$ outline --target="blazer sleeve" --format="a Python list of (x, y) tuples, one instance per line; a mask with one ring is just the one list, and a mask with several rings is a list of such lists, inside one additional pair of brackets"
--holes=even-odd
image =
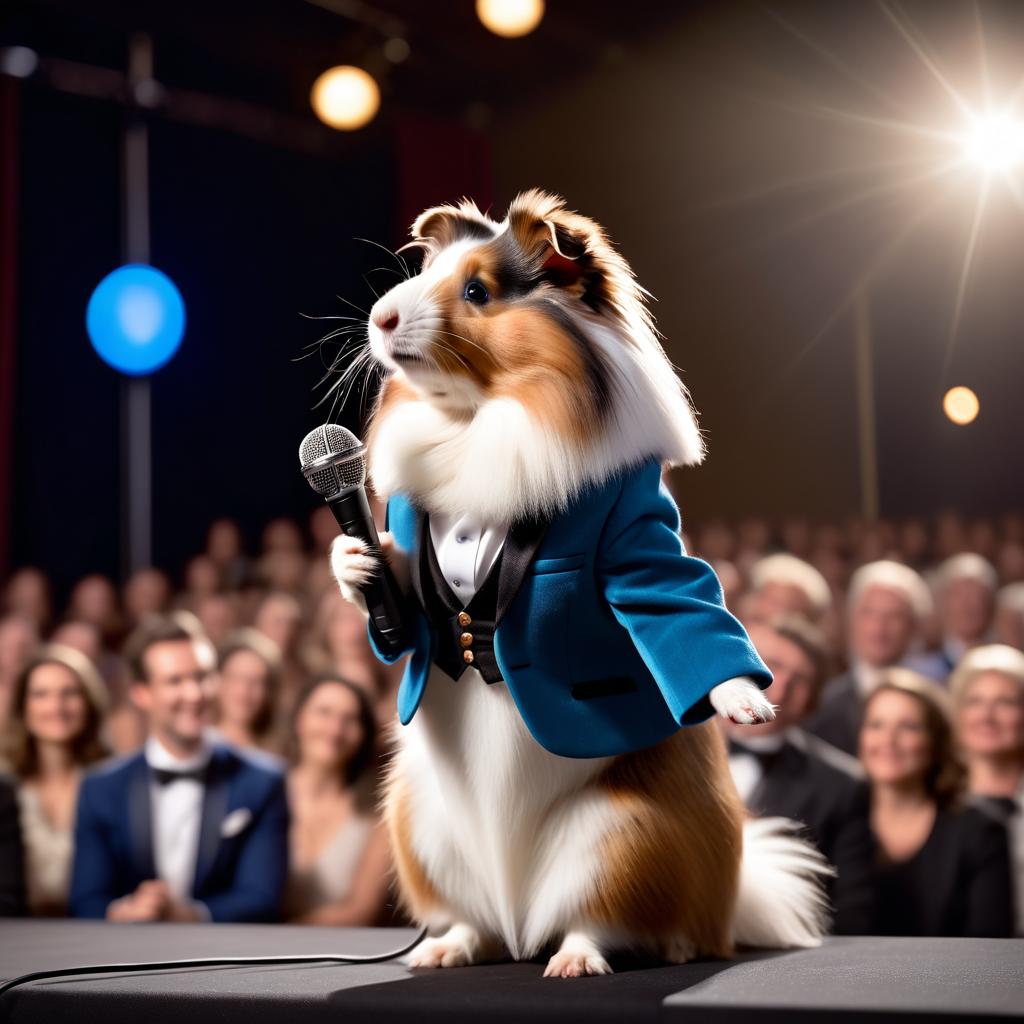
[(214, 922), (264, 922), (280, 920), (282, 896), (287, 875), (288, 812), (284, 777), (274, 774), (268, 795), (251, 827), (237, 860), (231, 887), (203, 900)]
[(87, 776), (81, 784), (78, 796), (74, 832), (74, 849), (69, 899), (69, 912), (72, 917), (103, 919), (110, 903), (123, 894), (118, 883), (117, 859), (110, 847), (109, 833), (100, 814), (102, 779)]
[(26, 903), (23, 848), (20, 826), (18, 801), (14, 787), (3, 779), (0, 783), (0, 916), (18, 916), (25, 912)]
[(838, 815), (838, 823), (829, 852), (830, 858), (838, 873), (830, 890), (834, 907), (832, 931), (840, 935), (870, 935), (874, 908), (874, 878), (875, 842), (870, 828), (869, 809), (869, 789), (865, 783), (858, 781), (851, 784), (849, 798), (845, 801)]
[(659, 464), (652, 462), (625, 479), (620, 495), (606, 522), (598, 547), (596, 570), (602, 592), (617, 620), (626, 628), (676, 720), (682, 725), (696, 724), (710, 717), (714, 710), (707, 695), (718, 684), (734, 677), (750, 676), (763, 690), (773, 679), (739, 621), (726, 609), (720, 582), (708, 562), (686, 555), (679, 532), (680, 522), (676, 505), (661, 480)]
[(965, 869), (963, 877), (966, 890), (966, 919), (964, 933), (965, 937), (1012, 937), (1014, 929), (1014, 889), (1010, 863), (1008, 835), (1005, 826), (982, 812), (969, 809), (963, 812), (962, 826), (969, 829), (964, 850)]

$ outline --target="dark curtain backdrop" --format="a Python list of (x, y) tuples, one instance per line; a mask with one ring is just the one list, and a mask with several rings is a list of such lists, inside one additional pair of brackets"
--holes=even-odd
[[(338, 295), (365, 309), (396, 278), (382, 269), (387, 255), (356, 238), (395, 245), (392, 133), (383, 127), (364, 140), (340, 139), (335, 153), (317, 156), (262, 145), (228, 134), (154, 120), (151, 131), (152, 262), (176, 282), (186, 301), (187, 331), (179, 354), (152, 378), (154, 562), (175, 572), (203, 545), (207, 525), (218, 514), (239, 517), (251, 543), (266, 520), (277, 515), (307, 516), (315, 498), (298, 472), (298, 442), (328, 411), (312, 408), (326, 388), (314, 388), (324, 368), (318, 355), (296, 362), (306, 346), (345, 321), (313, 321), (301, 316), (361, 316)], [(48, 571), (60, 594), (87, 571), (120, 574), (120, 379), (93, 353), (84, 328), (84, 311), (93, 287), (120, 262), (120, 111), (112, 107), (28, 87), (21, 92), (19, 282), (11, 565), (38, 564)]]

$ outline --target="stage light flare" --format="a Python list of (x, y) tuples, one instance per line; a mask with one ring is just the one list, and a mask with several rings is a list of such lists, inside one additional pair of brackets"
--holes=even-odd
[(975, 420), (980, 410), (980, 402), (975, 392), (966, 386), (957, 386), (947, 391), (943, 399), (943, 409), (949, 420), (958, 425), (967, 425)]
[(482, 24), (494, 34), (508, 38), (521, 37), (534, 30), (544, 15), (544, 0), (476, 0), (476, 13)]
[(1024, 123), (1005, 113), (972, 116), (971, 128), (962, 138), (964, 154), (968, 160), (988, 172), (1006, 172), (1024, 160)]
[(326, 125), (339, 130), (353, 131), (363, 127), (373, 119), (380, 106), (380, 93), (378, 85), (371, 75), (361, 68), (349, 65), (340, 65), (327, 70), (318, 77), (311, 90), (311, 103), (316, 114)]

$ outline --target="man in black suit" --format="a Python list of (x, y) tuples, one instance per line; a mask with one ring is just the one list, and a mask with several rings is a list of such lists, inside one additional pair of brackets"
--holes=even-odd
[(19, 820), (18, 803), (13, 779), (0, 775), (0, 916), (16, 916), (24, 914), (26, 909), (26, 900), (23, 851)]
[(797, 726), (815, 704), (826, 673), (827, 647), (819, 631), (801, 618), (791, 616), (748, 627), (750, 637), (775, 678), (766, 695), (777, 706), (775, 721), (758, 726), (722, 724), (729, 737), (730, 767), (739, 792), (751, 814), (761, 817), (783, 816), (803, 823), (813, 841), (838, 872), (829, 889), (834, 910), (833, 931), (838, 934), (864, 934), (869, 931), (872, 907), (874, 845), (869, 825), (869, 795), (856, 761)]
[(900, 563), (884, 560), (863, 565), (852, 577), (847, 597), (850, 661), (850, 669), (826, 684), (819, 706), (803, 723), (804, 730), (853, 756), (857, 756), (858, 734), (863, 702), (878, 684), (887, 668), (901, 664), (913, 666), (907, 655), (932, 609), (931, 595), (925, 582), (914, 570)]

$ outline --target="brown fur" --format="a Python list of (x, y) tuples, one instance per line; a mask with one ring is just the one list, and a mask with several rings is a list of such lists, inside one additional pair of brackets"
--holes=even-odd
[(423, 867), (412, 849), (409, 798), (400, 777), (392, 765), (387, 777), (381, 806), (390, 841), (393, 862), (398, 882), (398, 890), (401, 901), (412, 917), (418, 921), (426, 921), (445, 905), (429, 880)]
[(682, 729), (654, 747), (618, 757), (597, 780), (620, 811), (621, 827), (606, 838), (600, 859), (607, 865), (584, 912), (587, 918), (638, 936), (653, 936), (666, 944), (679, 935), (691, 941), (700, 955), (727, 957), (733, 953), (730, 928), (737, 891), (742, 845), (743, 810), (731, 778), (722, 739), (713, 721)]

